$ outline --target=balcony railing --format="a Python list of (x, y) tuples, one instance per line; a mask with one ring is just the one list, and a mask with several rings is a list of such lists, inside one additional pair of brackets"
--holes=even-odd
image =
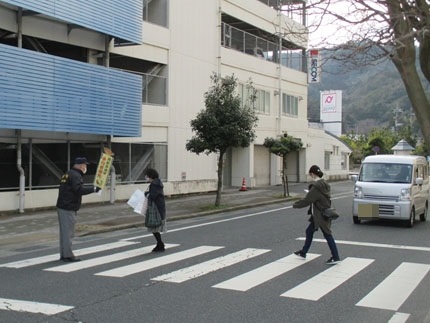
[(279, 44), (272, 42), (236, 28), (226, 23), (222, 23), (221, 45), (227, 48), (233, 49), (265, 60), (279, 64), (279, 60), (281, 61), (281, 65), (285, 66), (289, 68), (301, 71), (305, 71), (305, 60), (301, 49), (294, 50), (283, 47), (279, 51)]
[(139, 76), (105, 67), (75, 61), (42, 53), (0, 44), (0, 116), (0, 128), (7, 129), (18, 129), (42, 131), (78, 133), (136, 137), (141, 136), (141, 101), (142, 82)]
[(280, 9), (282, 12), (282, 14), (304, 25), (306, 18), (305, 20), (305, 14), (304, 10), (305, 8), (306, 0), (257, 0), (276, 10)]

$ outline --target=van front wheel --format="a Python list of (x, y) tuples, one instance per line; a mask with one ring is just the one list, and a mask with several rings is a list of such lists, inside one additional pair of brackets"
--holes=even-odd
[(353, 223), (356, 224), (360, 224), (361, 222), (361, 220), (357, 217), (359, 216), (353, 216)]
[(415, 210), (416, 209), (412, 208), (409, 219), (407, 220), (406, 221), (406, 226), (410, 228), (412, 228), (414, 226), (415, 218)]

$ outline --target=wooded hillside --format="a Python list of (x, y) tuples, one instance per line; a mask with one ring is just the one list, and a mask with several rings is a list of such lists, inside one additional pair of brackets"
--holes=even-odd
[[(361, 67), (357, 69), (346, 68), (343, 63), (331, 60), (327, 60), (323, 65), (321, 83), (309, 84), (308, 111), (308, 119), (313, 120), (320, 120), (320, 91), (335, 90), (342, 90), (342, 109), (343, 133), (352, 133), (365, 134), (375, 127), (389, 127), (405, 125), (412, 123), (412, 128), (417, 128), (411, 106), (402, 82), (398, 73), (391, 62), (387, 61), (374, 66)], [(427, 83), (427, 90), (430, 95), (430, 87)]]

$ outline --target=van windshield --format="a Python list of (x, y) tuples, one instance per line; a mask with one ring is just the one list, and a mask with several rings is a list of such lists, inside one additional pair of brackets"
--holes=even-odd
[(375, 182), (398, 183), (411, 183), (412, 179), (412, 165), (401, 164), (385, 163), (364, 163), (362, 165), (359, 177), (359, 181), (366, 182)]

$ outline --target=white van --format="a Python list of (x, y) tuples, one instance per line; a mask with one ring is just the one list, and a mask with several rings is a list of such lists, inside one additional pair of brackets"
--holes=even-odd
[(421, 156), (379, 155), (373, 155), (365, 158), (362, 164), (358, 175), (352, 175), (351, 178), (355, 183), (354, 190), (353, 209), (353, 222), (358, 225), (362, 220), (373, 219), (392, 219), (403, 220), (408, 227), (413, 227), (416, 215), (420, 215), (420, 220), (425, 221), (427, 217), (429, 206), (429, 165), (427, 159)]

